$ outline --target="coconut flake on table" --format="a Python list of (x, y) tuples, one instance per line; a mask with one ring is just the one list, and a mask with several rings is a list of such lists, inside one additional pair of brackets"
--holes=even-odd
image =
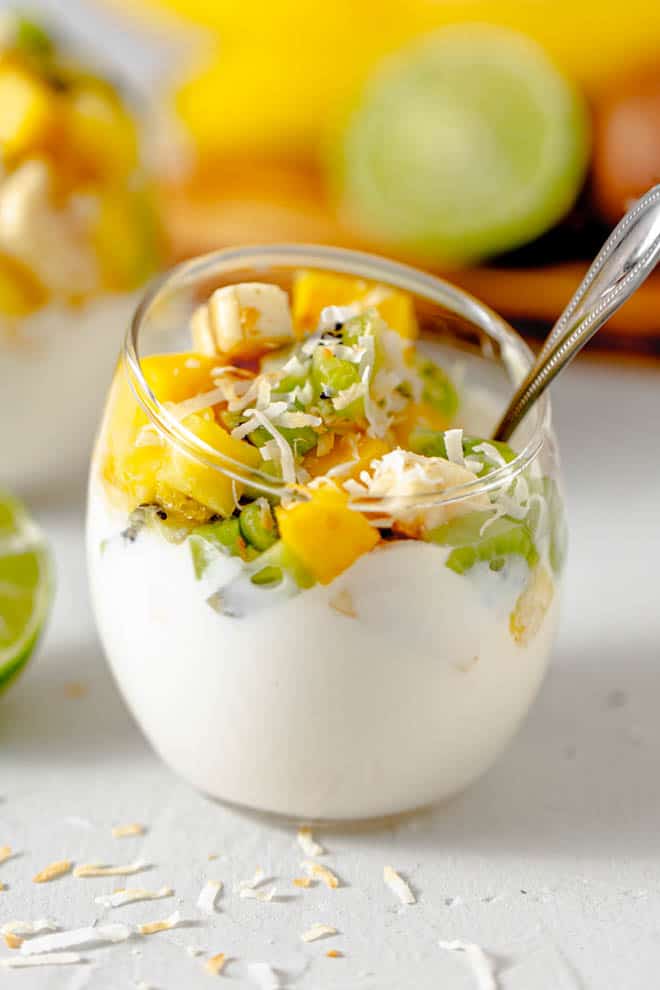
[(240, 890), (240, 897), (244, 899), (252, 899), (264, 902), (271, 902), (276, 895), (276, 886), (271, 886), (273, 887), (256, 889), (249, 887), (245, 887)]
[(306, 943), (309, 943), (324, 938), (332, 936), (337, 934), (337, 930), (335, 927), (325, 924), (316, 924), (301, 935), (301, 940)]
[(62, 966), (81, 963), (85, 961), (78, 953), (68, 952), (56, 952), (32, 957), (15, 956), (0, 960), (0, 965), (9, 968), (23, 968), (54, 965)]
[(22, 936), (30, 936), (45, 931), (56, 931), (59, 926), (52, 919), (44, 918), (33, 921), (13, 920), (3, 924), (0, 928), (0, 934), (6, 935), (11, 934)]
[(416, 903), (416, 899), (408, 883), (397, 873), (392, 866), (385, 866), (383, 871), (384, 881), (391, 891), (398, 897), (402, 904), (412, 904)]
[(0, 847), (0, 864), (4, 863), (13, 855), (12, 850), (10, 846), (5, 845), (5, 846)]
[(153, 934), (163, 931), (174, 929), (182, 923), (180, 912), (178, 910), (165, 919), (148, 923), (139, 924), (136, 930), (139, 935), (147, 936)]
[(248, 976), (251, 981), (262, 990), (280, 990), (281, 986), (280, 980), (276, 972), (269, 964), (261, 962), (248, 963)]
[(105, 943), (115, 943), (126, 941), (133, 933), (132, 927), (126, 924), (118, 923), (95, 925), (38, 936), (23, 943), (20, 950), (21, 954), (26, 956)]
[(216, 901), (223, 887), (222, 881), (207, 881), (201, 891), (197, 901), (197, 907), (202, 911), (208, 914), (213, 914), (216, 909)]
[(257, 867), (254, 876), (249, 880), (240, 881), (238, 885), (238, 890), (249, 889), (255, 889), (266, 880), (266, 875), (264, 871), (261, 867)]
[(68, 860), (62, 860), (51, 863), (33, 877), (33, 883), (46, 883), (65, 875), (70, 872), (72, 866), (72, 862)]
[(463, 953), (469, 961), (479, 990), (498, 990), (498, 985), (495, 976), (493, 964), (484, 950), (478, 944), (459, 940), (445, 941), (441, 940), (437, 943), (443, 949), (456, 952)]
[(107, 866), (100, 863), (83, 864), (75, 868), (73, 872), (74, 876), (78, 878), (85, 878), (119, 876), (132, 875), (150, 868), (151, 864), (141, 859), (129, 864), (117, 866)]
[(132, 823), (121, 826), (114, 826), (112, 829), (112, 838), (118, 838), (140, 836), (145, 833), (145, 826), (139, 823)]
[(206, 971), (213, 975), (219, 975), (225, 967), (227, 960), (226, 954), (224, 952), (220, 952), (211, 957), (206, 961), (205, 966)]
[(174, 892), (172, 888), (164, 886), (159, 889), (154, 891), (142, 888), (133, 888), (117, 890), (111, 894), (97, 896), (94, 900), (94, 903), (105, 908), (117, 908), (127, 904), (141, 901), (156, 900), (173, 896)]
[(307, 827), (300, 827), (297, 834), (297, 840), (303, 852), (310, 857), (317, 857), (325, 854), (325, 849), (314, 839), (311, 828)]
[(309, 860), (302, 863), (302, 867), (308, 875), (316, 879), (322, 880), (326, 886), (332, 889), (337, 889), (340, 885), (340, 880), (329, 868), (324, 865)]

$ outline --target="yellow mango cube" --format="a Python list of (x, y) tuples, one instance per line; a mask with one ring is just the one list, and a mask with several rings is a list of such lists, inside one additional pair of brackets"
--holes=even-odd
[(414, 403), (410, 402), (393, 428), (393, 432), (398, 444), (405, 449), (409, 449), (409, 438), (412, 431), (420, 427), (428, 428), (440, 431), (444, 431), (450, 428), (452, 422), (430, 404), (426, 402)]
[[(164, 450), (164, 457), (158, 472), (158, 483), (166, 485), (224, 517), (231, 516), (235, 507), (235, 501), (243, 492), (244, 486), (216, 468), (209, 466), (180, 450), (172, 444), (167, 444)], [(183, 425), (205, 443), (226, 457), (255, 469), (260, 463), (259, 451), (242, 440), (236, 440), (210, 417), (194, 414), (183, 419)]]
[(327, 475), (328, 471), (337, 466), (351, 461), (355, 461), (342, 477), (343, 480), (350, 478), (358, 478), (360, 473), (368, 468), (371, 462), (384, 456), (391, 449), (383, 440), (364, 437), (356, 437), (353, 443), (346, 436), (337, 438), (333, 447), (328, 453), (321, 456), (312, 453), (306, 456), (303, 462), (304, 467), (312, 477)]
[(363, 514), (349, 508), (347, 495), (332, 487), (327, 486), (314, 491), (309, 501), (297, 504), (287, 509), (278, 506), (276, 512), (281, 538), (284, 544), (312, 575), (322, 584), (328, 584), (353, 564), (359, 557), (373, 549), (379, 540), (378, 530), (371, 526)]
[(12, 156), (24, 155), (38, 145), (48, 133), (53, 122), (56, 107), (55, 96), (45, 84), (17, 66), (6, 64), (0, 67), (0, 148), (5, 155)]
[(103, 83), (90, 80), (72, 91), (67, 101), (67, 137), (73, 151), (85, 164), (88, 170), (95, 176), (114, 180), (122, 179), (134, 170), (138, 163), (138, 141), (135, 123), (114, 92)]
[[(160, 501), (192, 518), (200, 518), (199, 505), (205, 507), (202, 517), (213, 513), (230, 514), (233, 509), (232, 481), (221, 473), (184, 454), (160, 438), (136, 399), (121, 366), (113, 383), (104, 430), (106, 454), (102, 475), (112, 486), (125, 494), (131, 507), (141, 504)], [(143, 359), (142, 368), (147, 382), (159, 401), (177, 403), (211, 389), (213, 384), (210, 372), (217, 362), (209, 358), (191, 353), (151, 355)], [(258, 451), (245, 442), (233, 440), (215, 421), (213, 411), (209, 409), (185, 419), (184, 425), (215, 449), (251, 467), (256, 467), (260, 460)]]
[(406, 293), (388, 286), (349, 276), (319, 271), (302, 271), (297, 273), (294, 283), (292, 308), (294, 325), (299, 337), (316, 330), (322, 309), (330, 305), (346, 306), (356, 303), (374, 306), (386, 323), (404, 339), (413, 340), (418, 336), (419, 331), (412, 297)]

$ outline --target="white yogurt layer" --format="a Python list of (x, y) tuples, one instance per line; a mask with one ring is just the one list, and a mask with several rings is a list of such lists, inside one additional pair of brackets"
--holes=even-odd
[(188, 542), (175, 546), (145, 527), (133, 543), (119, 535), (127, 519), (109, 506), (101, 485), (93, 476), (88, 519), (89, 565), (93, 602), (102, 640), (117, 681), (143, 730), (166, 762), (200, 789), (228, 801), (294, 817), (334, 819), (380, 816), (421, 806), (461, 790), (491, 765), (525, 716), (541, 682), (555, 634), (558, 615), (557, 592), (536, 636), (525, 646), (513, 641), (508, 620), (527, 574), (527, 565), (460, 576), (444, 566), (447, 550), (427, 543), (403, 540), (380, 547), (360, 559), (327, 587), (317, 586), (236, 618), (215, 611), (206, 601), (212, 591), (228, 583), (242, 566), (235, 559), (221, 558), (201, 582), (195, 579)]
[(18, 491), (33, 493), (46, 485), (81, 473), (88, 458), (114, 363), (138, 297), (137, 293), (104, 294), (78, 309), (53, 303), (23, 319), (14, 330), (0, 324), (0, 484)]

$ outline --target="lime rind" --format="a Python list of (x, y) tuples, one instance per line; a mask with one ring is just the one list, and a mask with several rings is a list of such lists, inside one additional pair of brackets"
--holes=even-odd
[[(17, 500), (0, 492), (0, 693), (5, 690), (25, 666), (39, 641), (49, 614), (53, 596), (54, 576), (51, 557), (41, 532)], [(18, 629), (11, 628), (16, 622), (16, 612), (11, 616), (2, 614), (2, 606), (13, 600), (18, 616)], [(12, 635), (9, 639), (7, 629)]]
[(468, 263), (517, 247), (543, 233), (569, 211), (583, 183), (589, 156), (589, 125), (585, 101), (534, 42), (511, 31), (483, 24), (445, 29), (386, 61), (365, 89), (360, 102), (348, 119), (340, 146), (333, 153), (335, 174), (347, 213), (367, 231), (420, 255), (450, 264)]

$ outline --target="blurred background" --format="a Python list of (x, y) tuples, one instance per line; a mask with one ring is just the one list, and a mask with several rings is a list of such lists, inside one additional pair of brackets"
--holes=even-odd
[[(637, 0), (625, 3), (557, 0), (335, 0), (329, 5), (311, 0), (255, 0), (248, 4), (225, 0), (55, 0), (18, 6), (39, 14), (83, 48), (95, 67), (130, 85), (139, 96), (159, 194), (159, 208), (167, 243), (163, 264), (220, 246), (240, 243), (298, 240), (360, 247), (401, 258), (450, 276), (534, 336), (543, 332), (561, 310), (608, 231), (632, 200), (660, 178), (660, 4)], [(660, 273), (614, 319), (595, 345), (652, 353), (660, 350)]]

